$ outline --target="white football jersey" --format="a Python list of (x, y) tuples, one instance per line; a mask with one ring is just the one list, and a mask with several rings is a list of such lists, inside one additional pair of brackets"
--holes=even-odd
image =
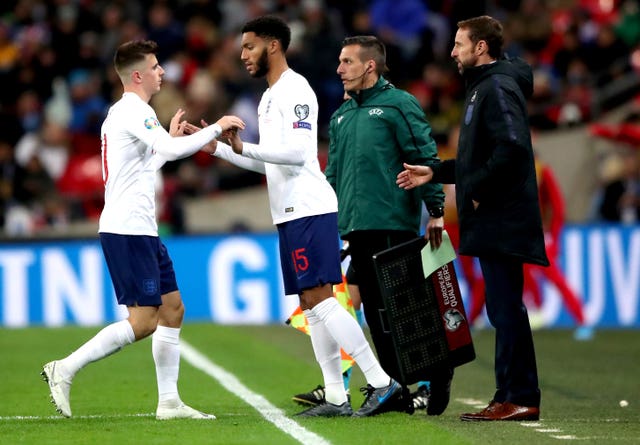
[(136, 94), (127, 92), (110, 109), (101, 129), (101, 143), (103, 180), (105, 185), (105, 204), (99, 220), (99, 232), (134, 235), (142, 235), (157, 236), (157, 228), (155, 202), (155, 191), (156, 171), (168, 160), (174, 160), (194, 153), (219, 134), (221, 130), (219, 125), (210, 126), (193, 135), (173, 138), (160, 124), (153, 108)]
[(337, 211), (337, 200), (334, 190), (327, 181), (319, 166), (317, 146), (317, 132), (318, 106), (316, 96), (305, 78), (289, 68), (275, 84), (263, 93), (258, 109), (260, 144), (243, 143), (243, 152), (241, 156), (234, 153), (228, 145), (219, 143), (216, 155), (240, 166), (266, 174), (271, 211), (274, 224), (280, 223), (304, 217), (329, 213)]

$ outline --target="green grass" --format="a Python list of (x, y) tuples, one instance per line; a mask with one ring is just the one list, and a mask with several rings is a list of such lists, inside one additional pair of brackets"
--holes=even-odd
[[(218, 419), (212, 422), (187, 420), (160, 422), (153, 418), (156, 400), (155, 375), (149, 339), (130, 346), (114, 356), (90, 365), (76, 376), (72, 391), (73, 419), (58, 418), (49, 402), (48, 390), (38, 374), (43, 363), (67, 354), (96, 332), (96, 328), (65, 327), (61, 328), (0, 329), (0, 444), (7, 444), (272, 444), (299, 444), (235, 395), (227, 391), (216, 381), (183, 360), (179, 385), (182, 399), (198, 409), (215, 413)], [(493, 330), (474, 331), (477, 360), (457, 369), (452, 390), (452, 400), (446, 412), (440, 417), (427, 417), (423, 411), (411, 416), (395, 412), (364, 419), (294, 419), (298, 424), (334, 444), (553, 444), (569, 442), (584, 444), (636, 444), (640, 437), (640, 384), (638, 380), (640, 349), (638, 330), (598, 331), (592, 341), (576, 342), (569, 330), (536, 331), (535, 338), (543, 398), (541, 423), (535, 427), (516, 422), (466, 423), (458, 420), (458, 414), (475, 409), (464, 402), (469, 398), (487, 403), (493, 392)], [(291, 416), (301, 409), (290, 400), (292, 394), (312, 389), (321, 381), (320, 372), (314, 360), (308, 337), (289, 327), (273, 326), (230, 327), (207, 324), (188, 324), (183, 329), (183, 338), (212, 361), (234, 375), (245, 385)], [(363, 399), (357, 388), (365, 382), (358, 369), (352, 380), (352, 404), (357, 408)], [(629, 400), (628, 408), (618, 406), (621, 399)], [(575, 437), (571, 440), (561, 440), (552, 436)]]

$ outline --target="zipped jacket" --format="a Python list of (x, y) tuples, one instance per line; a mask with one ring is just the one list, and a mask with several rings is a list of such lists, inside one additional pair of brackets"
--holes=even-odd
[(343, 238), (353, 231), (366, 230), (398, 230), (420, 232), (420, 221), (423, 201), (429, 209), (443, 207), (444, 195), (441, 184), (428, 184), (409, 191), (399, 188), (396, 183), (396, 176), (403, 168), (403, 162), (414, 164), (431, 165), (438, 161), (436, 144), (431, 135), (431, 128), (418, 102), (411, 94), (396, 88), (381, 76), (374, 86), (351, 95), (331, 117), (329, 131), (330, 140), (328, 162), (325, 172), (326, 177), (335, 190), (338, 198), (338, 224), (340, 234)]
[[(506, 256), (516, 258), (526, 263), (548, 266), (539, 203), (534, 160), (527, 110), (526, 98), (532, 94), (533, 78), (531, 67), (520, 59), (502, 59), (493, 63), (465, 69), (466, 100), (464, 105), (456, 159), (444, 162), (433, 167), (434, 173), (433, 181), (456, 184), (456, 201), (459, 220), (460, 242), (459, 252), (464, 255), (492, 257)], [(473, 201), (479, 202), (478, 208), (474, 208)]]

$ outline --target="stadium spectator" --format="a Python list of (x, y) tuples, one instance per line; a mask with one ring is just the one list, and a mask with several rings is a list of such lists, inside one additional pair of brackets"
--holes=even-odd
[(15, 113), (20, 122), (21, 130), (25, 132), (37, 132), (42, 124), (42, 104), (38, 95), (34, 90), (27, 90), (19, 94), (16, 104)]
[(37, 131), (24, 134), (18, 142), (15, 148), (15, 158), (18, 165), (25, 166), (35, 157), (38, 159), (48, 176), (54, 180), (58, 180), (63, 175), (67, 165), (70, 153), (70, 136), (68, 128), (52, 120), (45, 120), (41, 128)]
[(562, 35), (562, 41), (561, 45), (556, 51), (553, 57), (553, 64), (554, 72), (561, 80), (567, 80), (570, 74), (570, 65), (576, 61), (581, 61), (586, 67), (588, 58), (588, 49), (580, 43), (579, 31), (576, 25), (569, 25)]
[(13, 204), (14, 197), (15, 195), (14, 190), (17, 166), (16, 165), (13, 156), (13, 148), (9, 141), (3, 140), (0, 139), (0, 228), (4, 229), (8, 211)]
[(619, 10), (619, 18), (615, 26), (614, 24), (616, 33), (629, 48), (633, 47), (640, 43), (640, 5), (637, 0), (623, 0), (620, 5)]
[(413, 63), (420, 50), (423, 62), (429, 62), (433, 60), (433, 53), (431, 45), (424, 45), (424, 41), (428, 42), (431, 34), (427, 27), (427, 18), (429, 11), (425, 2), (418, 0), (407, 0), (400, 2), (393, 0), (374, 0), (369, 7), (370, 17), (370, 23), (373, 31), (385, 44), (387, 52), (387, 59), (391, 66), (407, 66), (406, 70), (395, 74), (399, 77), (397, 81), (404, 80), (409, 71), (415, 71)]
[[(319, 122), (322, 126), (319, 130), (319, 135), (326, 135), (328, 122), (331, 114), (341, 103), (343, 90), (342, 85), (334, 76), (335, 53), (339, 52), (341, 38), (344, 34), (344, 30), (334, 17), (317, 2), (310, 2), (304, 7), (303, 20), (304, 30), (301, 37), (300, 45), (304, 50), (297, 53), (294, 59), (290, 59), (293, 65), (309, 82), (313, 90), (317, 92), (319, 111)], [(313, 58), (308, 57), (308, 54), (314, 54)]]
[(629, 49), (625, 43), (616, 33), (612, 24), (602, 24), (599, 29), (595, 40), (588, 50), (588, 57), (586, 62), (590, 69), (594, 74), (596, 86), (602, 86), (606, 85), (618, 78), (629, 69), (628, 59)]
[(640, 161), (637, 149), (633, 148), (628, 148), (621, 151), (619, 163), (619, 173), (612, 179), (604, 185), (601, 201), (599, 207), (599, 214), (602, 220), (609, 222), (620, 222), (626, 224), (634, 224), (640, 222)]
[[(323, 108), (322, 101), (335, 95), (335, 78), (324, 72), (326, 63), (316, 61), (327, 57), (335, 35), (373, 34), (372, 16), (381, 17), (374, 5), (386, 2), (321, 0), (285, 2), (230, 1), (212, 2), (201, 0), (130, 2), (21, 0), (0, 3), (0, 82), (11, 87), (0, 90), (0, 108), (7, 113), (25, 112), (30, 104), (46, 104), (53, 93), (51, 79), (66, 78), (78, 67), (98, 71), (101, 97), (109, 104), (121, 96), (121, 84), (108, 63), (118, 43), (157, 35), (166, 38), (176, 37), (165, 47), (167, 60), (182, 62), (183, 75), (177, 88), (185, 95), (196, 72), (203, 69), (211, 73), (219, 85), (219, 97), (225, 97), (224, 111), (247, 91), (246, 80), (228, 55), (229, 47), (234, 48), (237, 29), (250, 18), (277, 11), (295, 24), (297, 40), (311, 51), (297, 51), (290, 64), (308, 78), (320, 99), (319, 140), (327, 139), (329, 99)], [(437, 135), (445, 135), (462, 100), (457, 76), (446, 76), (453, 88), (442, 89), (438, 84), (439, 64), (446, 62), (442, 55), (442, 42), (446, 28), (454, 29), (457, 20), (491, 11), (508, 23), (525, 24), (513, 28), (513, 37), (505, 28), (505, 39), (510, 42), (509, 55), (526, 53), (532, 64), (544, 68), (536, 81), (551, 88), (547, 95), (542, 87), (536, 98), (532, 126), (551, 129), (561, 125), (574, 125), (596, 117), (602, 112), (628, 98), (628, 89), (606, 84), (601, 95), (594, 85), (608, 77), (620, 80), (618, 85), (630, 85), (629, 54), (619, 49), (637, 47), (637, 0), (619, 1), (620, 7), (606, 10), (604, 3), (584, 0), (575, 4), (542, 2), (538, 0), (477, 2), (462, 0), (429, 0), (425, 14), (415, 13), (406, 24), (421, 24), (423, 37), (412, 57), (386, 76), (394, 82), (400, 81), (418, 95), (433, 95), (427, 113)], [(574, 61), (565, 79), (556, 71), (543, 71), (553, 64), (555, 53), (562, 49), (562, 35), (568, 29), (575, 30), (584, 52), (605, 52), (587, 66)], [(395, 2), (388, 17), (383, 14), (380, 23), (398, 24), (397, 16), (407, 9), (420, 10), (419, 2)], [(229, 173), (206, 156), (199, 155), (191, 160), (213, 177)], [(96, 131), (85, 137), (73, 138), (73, 151), (95, 152), (98, 135)], [(197, 195), (201, 197), (220, 189), (216, 183), (234, 187), (242, 181), (207, 181)], [(26, 126), (21, 132), (29, 132), (46, 118), (29, 112), (21, 117)], [(612, 54), (620, 55), (613, 70), (598, 81), (598, 73)], [(398, 32), (400, 52), (408, 48), (402, 27)], [(601, 42), (613, 38), (614, 46), (596, 44), (598, 34)], [(174, 174), (177, 164), (163, 174)], [(94, 70), (97, 61), (102, 70)], [(541, 27), (534, 25), (540, 19)]]
[(90, 71), (83, 69), (74, 69), (69, 75), (68, 81), (71, 104), (71, 119), (69, 123), (69, 129), (73, 134), (80, 135), (95, 135), (99, 133), (100, 125), (106, 114), (108, 105), (106, 101), (100, 93), (100, 83), (97, 76)]
[(449, 132), (456, 128), (460, 119), (461, 105), (456, 99), (461, 89), (460, 83), (449, 63), (432, 63), (424, 66), (422, 77), (409, 83), (407, 91), (416, 97), (421, 107), (429, 118), (433, 136), (436, 141), (446, 139)]
[(147, 15), (147, 36), (149, 39), (157, 42), (159, 47), (158, 59), (160, 63), (164, 63), (172, 55), (183, 50), (185, 40), (184, 23), (177, 20), (170, 5), (164, 1), (154, 1), (148, 10)]
[(518, 9), (508, 16), (505, 23), (505, 28), (510, 29), (511, 37), (521, 45), (525, 51), (538, 52), (544, 49), (547, 45), (552, 32), (552, 23), (550, 19), (549, 9), (546, 6), (544, 0), (521, 0)]

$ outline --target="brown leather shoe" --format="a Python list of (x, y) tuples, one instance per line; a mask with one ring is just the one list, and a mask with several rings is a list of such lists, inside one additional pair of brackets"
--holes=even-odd
[(464, 421), (502, 421), (507, 420), (524, 421), (539, 420), (539, 407), (528, 407), (516, 405), (509, 402), (499, 403), (501, 402), (491, 401), (489, 405), (478, 413), (466, 413), (461, 415), (460, 419)]

